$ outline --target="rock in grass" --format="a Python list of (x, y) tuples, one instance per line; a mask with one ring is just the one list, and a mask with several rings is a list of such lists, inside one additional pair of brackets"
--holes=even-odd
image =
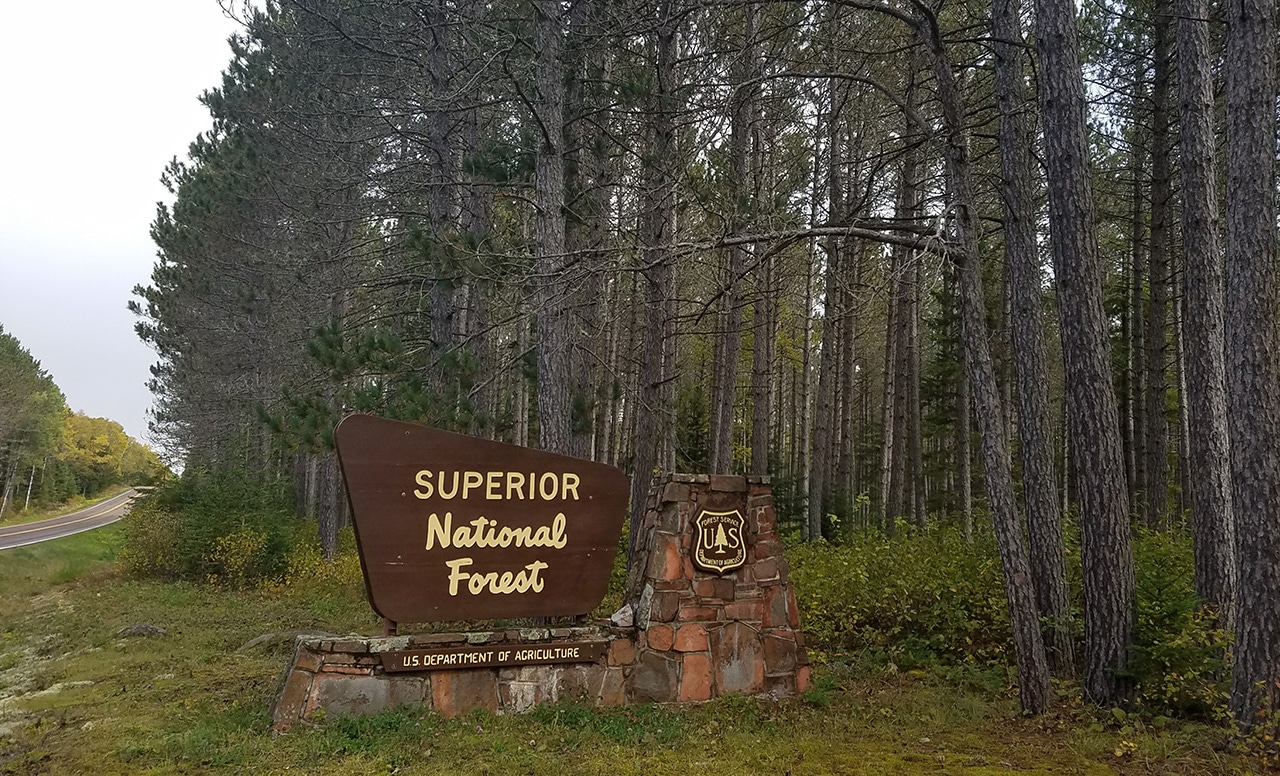
[(165, 628), (145, 623), (139, 623), (119, 629), (115, 635), (126, 637), (153, 637), (164, 636), (167, 632)]

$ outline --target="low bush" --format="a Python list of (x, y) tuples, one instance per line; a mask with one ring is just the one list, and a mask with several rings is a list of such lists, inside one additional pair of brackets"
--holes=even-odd
[(126, 541), (120, 559), (126, 571), (137, 576), (200, 581), (243, 586), (282, 576), (300, 528), (280, 488), (256, 484), (244, 473), (231, 471), (216, 475), (188, 474), (176, 481), (162, 485), (135, 504), (126, 520)]
[(907, 532), (892, 539), (878, 532), (861, 533), (842, 546), (814, 543), (793, 547), (787, 552), (806, 634), (811, 647), (822, 652), (882, 655), (904, 669), (937, 662), (1004, 662), (1010, 645), (1011, 633), (997, 554), (989, 541), (966, 542), (956, 531), (945, 529), (926, 534)]
[(123, 522), (125, 530), (125, 543), (118, 555), (119, 564), (132, 576), (168, 579), (179, 578), (179, 557), (183, 531), (183, 521), (178, 513), (160, 504), (154, 496), (138, 498), (133, 502), (129, 514)]
[[(848, 654), (866, 666), (891, 663), (904, 669), (933, 665), (948, 667), (1005, 665), (1011, 658), (1011, 634), (997, 549), (988, 537), (968, 544), (955, 530), (942, 529), (926, 534), (903, 530), (896, 539), (877, 532), (858, 534), (843, 546), (817, 542), (788, 549), (803, 623), (811, 648), (827, 655)], [(1136, 531), (1134, 541), (1136, 623), (1130, 673), (1137, 683), (1139, 710), (1149, 715), (1225, 719), (1231, 635), (1218, 628), (1215, 613), (1202, 607), (1195, 593), (1191, 541), (1184, 533)], [(1078, 612), (1081, 600), (1077, 533), (1069, 523), (1067, 534), (1073, 612)]]
[(326, 588), (340, 588), (363, 584), (363, 575), (352, 529), (348, 527), (339, 534), (339, 551), (333, 559), (326, 559), (316, 537), (296, 543), (286, 559), (286, 569), (280, 581), (286, 588), (305, 587), (309, 589)]
[(207, 579), (212, 584), (225, 584), (237, 587), (247, 587), (265, 576), (264, 570), (269, 563), (267, 556), (268, 533), (251, 527), (245, 527), (216, 539), (207, 561), (212, 568)]
[(1139, 530), (1134, 545), (1136, 588), (1136, 619), (1132, 671), (1139, 687), (1139, 703), (1150, 713), (1213, 718), (1225, 716), (1230, 635), (1217, 627), (1216, 613), (1201, 606), (1194, 588), (1194, 565), (1190, 538), (1183, 534)]

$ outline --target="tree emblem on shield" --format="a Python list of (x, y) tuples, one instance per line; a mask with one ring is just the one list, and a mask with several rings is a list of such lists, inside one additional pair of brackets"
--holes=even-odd
[(716, 512), (703, 510), (694, 521), (695, 535), (693, 561), (697, 568), (722, 575), (743, 565), (746, 559), (745, 521), (739, 510)]

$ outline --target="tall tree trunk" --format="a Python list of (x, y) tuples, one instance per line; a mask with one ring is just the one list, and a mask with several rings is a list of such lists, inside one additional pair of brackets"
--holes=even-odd
[(734, 422), (733, 412), (737, 397), (739, 356), (743, 322), (741, 284), (746, 250), (741, 246), (732, 246), (724, 252), (727, 258), (723, 271), (722, 313), (716, 316), (717, 321), (713, 359), (710, 425), (709, 466), (711, 473), (726, 474), (732, 471), (732, 449)]
[[(1131, 257), (1128, 315), (1129, 325), (1126, 343), (1127, 362), (1126, 387), (1129, 414), (1126, 419), (1127, 428), (1131, 436), (1128, 486), (1130, 514), (1135, 517), (1146, 514), (1147, 423), (1146, 418), (1146, 351), (1143, 344), (1145, 314), (1144, 291), (1148, 265), (1147, 256), (1148, 246), (1144, 213), (1143, 173), (1146, 162), (1146, 149), (1136, 139), (1132, 150), (1131, 211), (1130, 233)], [(1145, 99), (1144, 81), (1140, 79), (1136, 103)]]
[(894, 474), (896, 459), (895, 451), (900, 441), (895, 438), (898, 427), (895, 412), (895, 385), (898, 375), (895, 359), (897, 352), (897, 337), (900, 331), (896, 321), (901, 307), (897, 304), (898, 284), (896, 279), (901, 255), (895, 250), (891, 255), (891, 261), (887, 287), (889, 291), (886, 306), (885, 339), (883, 357), (883, 382), (880, 413), (881, 417), (881, 448), (879, 477), (880, 493), (880, 522), (886, 534), (891, 536), (895, 535), (899, 505), (895, 498), (895, 484)]
[(931, 56), (946, 133), (944, 152), (949, 192), (959, 244), (959, 281), (962, 339), (977, 418), (987, 490), (999, 550), (1014, 640), (1021, 704), (1026, 712), (1036, 714), (1046, 711), (1051, 699), (1049, 672), (1039, 624), (1026, 541), (1017, 514), (1005, 422), (988, 337), (977, 228), (965, 130), (966, 109), (939, 34), (936, 18), (917, 19), (917, 31)]
[(309, 486), (308, 465), (309, 457), (303, 447), (295, 447), (290, 457), (290, 465), (293, 490), (294, 511), (295, 517), (302, 519), (308, 517), (308, 490)]
[[(1058, 283), (1060, 324), (1067, 383), (1067, 416), (1078, 489), (1085, 610), (1085, 695), (1096, 704), (1127, 705), (1134, 689), (1128, 672), (1134, 625), (1134, 575), (1118, 417), (1111, 377), (1093, 201), (1088, 172), (1084, 92), (1074, 3), (1065, 0), (1037, 0), (1036, 9), (1046, 170), (1049, 183), (1049, 211), (1055, 272)], [(1089, 455), (1073, 454), (1088, 449)]]
[(892, 391), (886, 397), (891, 406), (892, 430), (890, 437), (892, 443), (889, 447), (889, 481), (888, 518), (893, 520), (911, 513), (910, 500), (915, 492), (908, 481), (910, 457), (910, 392), (915, 345), (912, 336), (914, 257), (904, 248), (895, 260), (894, 283), (896, 290), (893, 303), (896, 309), (890, 320), (894, 330), (893, 336), (886, 339), (893, 344), (890, 366), (893, 370)]
[(570, 305), (566, 325), (569, 331), (571, 372), (570, 395), (570, 453), (581, 458), (592, 458), (596, 452), (601, 384), (608, 378), (606, 356), (608, 346), (606, 328), (607, 281), (605, 268), (610, 219), (611, 173), (606, 144), (594, 136), (602, 130), (592, 124), (593, 118), (604, 122), (603, 107), (610, 100), (602, 86), (607, 80), (607, 51), (597, 44), (610, 5), (607, 0), (569, 5), (564, 64), (566, 83), (563, 102), (566, 252), (574, 258), (566, 263), (574, 270), (566, 292)]
[(1170, 176), (1170, 158), (1173, 150), (1169, 114), (1171, 54), (1170, 17), (1162, 3), (1155, 16), (1154, 71), (1152, 129), (1152, 155), (1149, 298), (1146, 334), (1147, 398), (1147, 502), (1146, 519), (1148, 527), (1158, 530), (1167, 529), (1169, 466), (1168, 424), (1166, 411), (1168, 384), (1168, 320), (1169, 258), (1171, 239), (1169, 202), (1172, 196)]
[(997, 0), (992, 9), (992, 25), (996, 59), (996, 84), (1000, 115), (1001, 188), (1005, 221), (1005, 256), (1010, 288), (1012, 346), (1016, 369), (1021, 464), (1027, 529), (1037, 607), (1044, 623), (1043, 636), (1051, 669), (1056, 676), (1069, 677), (1074, 674), (1073, 645), (1071, 640), (1064, 538), (1057, 498), (1047, 356), (1042, 323), (1041, 269), (1036, 242), (1032, 160), (1033, 134), (1028, 127), (1026, 98), (1023, 90), (1021, 0)]
[[(796, 450), (796, 441), (799, 423), (799, 372), (791, 358), (777, 358), (775, 350), (773, 386), (775, 392), (774, 403), (779, 414), (775, 427), (775, 438), (772, 444), (777, 463), (775, 471), (781, 473), (787, 480), (789, 485), (793, 487), (797, 481)], [(780, 324), (775, 327), (775, 337), (783, 334), (784, 330)]]
[[(726, 250), (727, 261), (724, 271), (723, 313), (715, 344), (715, 372), (713, 378), (710, 458), (712, 473), (728, 473), (732, 471), (733, 412), (737, 397), (739, 357), (743, 322), (742, 284), (748, 249), (744, 246), (732, 246)], [(732, 169), (729, 184), (732, 196), (729, 226), (730, 234), (739, 234), (750, 222), (755, 208), (751, 174), (752, 138), (755, 123), (756, 63), (756, 4), (748, 3), (744, 5), (743, 37), (734, 69), (730, 147)]]
[[(454, 302), (457, 272), (450, 254), (447, 235), (453, 227), (454, 160), (455, 152), (450, 125), (450, 105), (445, 103), (452, 90), (451, 79), (454, 67), (449, 11), (444, 0), (432, 0), (425, 8), (429, 41), (426, 52), (429, 89), (425, 126), (428, 160), (426, 181), (429, 239), (428, 263), (434, 276), (430, 296), (430, 333), (432, 361), (427, 383), (442, 397), (448, 395), (443, 365), (446, 357), (456, 344), (453, 338), (456, 309)], [(440, 408), (440, 415), (452, 415), (446, 408)]]
[(341, 502), (342, 494), (336, 456), (331, 449), (325, 452), (320, 460), (317, 473), (317, 515), (319, 527), (319, 538), (324, 558), (331, 560), (336, 556), (338, 549), (338, 537), (342, 520)]
[(566, 254), (564, 136), (565, 71), (563, 62), (564, 30), (563, 5), (557, 0), (534, 0), (536, 51), (534, 111), (538, 134), (536, 159), (537, 249), (536, 259), (538, 312), (537, 323), (539, 446), (545, 450), (567, 454), (575, 454), (572, 426), (573, 365), (570, 317), (574, 313), (567, 295), (573, 281), (568, 275), (569, 262)]
[(594, 460), (612, 465), (617, 465), (614, 443), (618, 432), (618, 387), (623, 373), (619, 358), (620, 329), (623, 318), (621, 311), (621, 278), (614, 273), (606, 287), (606, 307), (604, 318), (607, 323), (605, 338), (605, 354), (596, 407)]
[[(835, 346), (839, 320), (839, 271), (844, 246), (838, 236), (829, 236), (825, 242), (826, 259), (823, 283), (823, 315), (820, 332), (821, 354), (818, 369), (818, 382), (812, 417), (808, 467), (807, 514), (805, 538), (812, 541), (822, 538), (822, 523), (828, 504), (833, 468), (830, 452), (832, 446), (838, 354)], [(844, 145), (842, 139), (840, 117), (844, 96), (836, 79), (829, 79), (828, 86), (830, 111), (827, 117), (828, 141), (827, 183), (829, 207), (828, 218), (834, 223), (844, 218), (842, 169)]]
[[(799, 492), (807, 497), (812, 469), (812, 460), (809, 455), (811, 434), (813, 366), (812, 362), (813, 330), (813, 276), (817, 251), (812, 249), (805, 266), (805, 286), (803, 328), (802, 336), (803, 350), (801, 357), (798, 404), (797, 432), (795, 441), (796, 455), (796, 479)], [(807, 533), (807, 520), (803, 533)]]
[(914, 490), (910, 475), (911, 449), (911, 414), (910, 402), (913, 365), (916, 344), (912, 338), (915, 329), (913, 319), (914, 307), (912, 303), (915, 257), (908, 251), (902, 269), (898, 312), (895, 322), (898, 331), (895, 340), (894, 418), (895, 456), (892, 474), (892, 494), (897, 516), (906, 519), (913, 511), (912, 501)]
[(1223, 280), (1216, 179), (1216, 145), (1213, 125), (1214, 105), (1208, 0), (1178, 0), (1177, 36), (1182, 176), (1182, 216), (1185, 258), (1184, 348), (1187, 391), (1184, 402), (1191, 420), (1186, 424), (1189, 448), (1189, 478), (1196, 593), (1218, 612), (1220, 626), (1230, 631), (1234, 625), (1236, 587), (1235, 538), (1226, 411)]
[[(803, 321), (801, 362), (798, 407), (798, 428), (795, 442), (797, 492), (805, 499), (806, 513), (801, 532), (805, 540), (816, 538), (809, 535), (810, 527), (809, 498), (812, 472), (811, 443), (812, 418), (814, 319), (814, 278), (820, 250), (818, 238), (808, 240), (806, 260), (804, 265), (805, 279), (803, 303)], [(824, 116), (820, 111), (815, 122), (813, 141), (815, 151), (811, 171), (810, 209), (809, 220), (811, 224), (818, 223), (824, 180), (822, 166), (822, 148), (824, 124)], [(826, 124), (834, 124), (838, 118), (833, 107), (826, 119)], [(834, 83), (829, 83), (830, 98), (835, 99)]]
[(772, 394), (772, 368), (774, 360), (776, 317), (772, 274), (773, 264), (772, 257), (766, 257), (757, 270), (754, 312), (752, 389), (753, 403), (750, 474), (765, 475), (769, 474), (770, 448), (770, 423), (771, 415), (770, 398)]
[(677, 44), (677, 21), (671, 3), (663, 3), (655, 10), (656, 26), (652, 43), (654, 91), (651, 97), (649, 152), (645, 157), (644, 247), (643, 254), (644, 320), (642, 350), (638, 381), (638, 403), (635, 414), (635, 454), (632, 480), (629, 561), (634, 560), (646, 501), (655, 470), (662, 464), (667, 409), (664, 373), (671, 322), (669, 309), (674, 290), (674, 266), (670, 248), (675, 226), (674, 182), (667, 167), (675, 144), (674, 68)]
[(968, 360), (962, 349), (958, 359), (956, 395), (958, 417), (956, 426), (955, 455), (963, 534), (966, 541), (972, 543), (974, 536), (972, 481), (972, 402), (970, 398), (970, 388)]
[[(839, 309), (834, 300), (838, 298), (837, 281), (840, 253), (839, 248), (829, 247), (825, 276), (825, 301), (820, 337), (822, 348), (820, 359), (817, 394), (813, 417), (809, 471), (807, 539), (814, 540), (822, 538), (822, 521), (827, 508), (833, 464), (830, 453), (833, 439), (832, 428), (834, 421), (836, 369), (838, 354), (834, 344), (839, 323)], [(835, 246), (838, 238), (832, 238), (828, 246)]]
[(1280, 275), (1277, 271), (1275, 167), (1276, 28), (1274, 0), (1231, 0), (1225, 7), (1227, 38), (1225, 88), (1226, 116), (1226, 209), (1225, 340), (1229, 431), (1239, 579), (1234, 663), (1230, 704), (1238, 723), (1248, 731), (1261, 721), (1273, 735), (1280, 724), (1280, 505), (1280, 319), (1277, 309)]
[[(469, 397), (472, 407), (470, 433), (496, 440), (502, 383), (495, 377), (498, 371), (490, 308), (491, 285), (480, 277), (471, 277), (466, 281), (465, 296), (467, 309), (466, 326), (459, 333), (473, 357), (477, 379), (471, 387)], [(474, 173), (464, 171), (461, 184), (459, 226), (467, 244), (476, 246), (475, 250), (480, 251), (488, 239), (494, 212), (493, 192), (487, 187), (481, 186)], [(471, 158), (478, 154), (482, 146), (481, 108), (471, 107), (462, 113), (457, 136), (461, 157)]]
[[(676, 425), (674, 417), (676, 380), (675, 371), (679, 332), (678, 321), (678, 304), (675, 293), (675, 265), (674, 257), (665, 264), (663, 282), (667, 297), (665, 324), (662, 344), (663, 348), (662, 361), (663, 367), (659, 393), (662, 421), (659, 426), (659, 442), (661, 453), (659, 457), (659, 468), (665, 471), (674, 471), (676, 463)], [(678, 232), (678, 212), (675, 206), (677, 195), (673, 184), (666, 222), (669, 236), (668, 241), (673, 242)]]
[(923, 460), (923, 435), (920, 391), (923, 360), (920, 333), (921, 296), (923, 291), (923, 263), (919, 257), (913, 257), (912, 265), (913, 277), (910, 288), (911, 294), (909, 307), (910, 329), (908, 333), (910, 345), (908, 382), (907, 389), (908, 421), (908, 479), (912, 494), (913, 520), (918, 529), (927, 529), (926, 493)]
[[(908, 491), (906, 480), (909, 457), (909, 400), (914, 344), (911, 340), (913, 326), (914, 258), (909, 248), (894, 245), (891, 252), (891, 266), (888, 286), (891, 290), (886, 324), (885, 387), (885, 427), (883, 432), (882, 477), (885, 484), (884, 515), (886, 530), (892, 535), (896, 519), (905, 514), (904, 500), (915, 491)], [(902, 117), (907, 145), (902, 158), (894, 216), (900, 223), (908, 223), (919, 215), (921, 150), (911, 118), (919, 102), (917, 76), (922, 66), (917, 55), (909, 57), (909, 70)]]
[(531, 317), (521, 309), (518, 313), (517, 328), (517, 351), (518, 365), (512, 370), (516, 383), (514, 404), (515, 424), (513, 441), (517, 445), (525, 447), (529, 446), (531, 441), (530, 423), (531, 411), (531, 401), (529, 381), (520, 365), (525, 355), (532, 346), (531, 339)]
[(1176, 428), (1177, 464), (1175, 475), (1179, 484), (1173, 508), (1173, 514), (1180, 517), (1188, 512), (1191, 487), (1189, 480), (1191, 458), (1188, 427), (1190, 423), (1187, 408), (1186, 358), (1184, 325), (1185, 299), (1182, 285), (1186, 282), (1182, 271), (1175, 267), (1171, 272), (1172, 326), (1175, 388), (1178, 399)]
[(904, 518), (912, 511), (910, 501), (915, 493), (909, 482), (910, 444), (910, 392), (915, 345), (912, 340), (913, 326), (913, 308), (912, 301), (915, 257), (908, 250), (902, 250), (897, 265), (894, 282), (897, 289), (895, 296), (896, 313), (891, 318), (895, 332), (892, 339), (894, 345), (892, 367), (894, 371), (892, 398), (892, 420), (893, 424), (890, 472), (890, 491), (891, 519)]
[(844, 506), (851, 516), (856, 494), (854, 490), (854, 472), (856, 455), (855, 434), (857, 410), (854, 387), (856, 364), (859, 355), (857, 345), (857, 314), (856, 291), (860, 285), (864, 251), (863, 245), (855, 243), (847, 246), (842, 264), (841, 299), (841, 339), (838, 394), (841, 400), (836, 445), (838, 449), (838, 467), (832, 490), (842, 498)]
[(27, 510), (29, 506), (32, 488), (35, 478), (36, 465), (32, 464), (29, 475), (23, 509), (23, 512)]
[(313, 452), (307, 452), (306, 457), (306, 490), (304, 514), (319, 519), (320, 477), (320, 462), (321, 456)]

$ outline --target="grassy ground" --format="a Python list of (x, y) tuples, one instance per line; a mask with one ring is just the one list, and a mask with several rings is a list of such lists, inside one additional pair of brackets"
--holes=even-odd
[[(908, 675), (835, 666), (820, 671), (817, 689), (805, 698), (780, 703), (739, 697), (688, 708), (639, 707), (599, 712), (568, 706), (548, 707), (518, 718), (478, 714), (449, 721), (408, 709), (362, 719), (334, 719), (275, 738), (268, 733), (268, 709), (290, 649), (285, 639), (246, 649), (246, 643), (263, 634), (305, 629), (375, 633), (379, 626), (354, 586), (335, 583), (307, 590), (238, 592), (195, 585), (132, 581), (120, 578), (111, 565), (122, 532), (115, 526), (50, 543), (0, 553), (0, 774), (242, 773), (571, 774), (685, 774), (691, 771), (774, 774), (1243, 774), (1260, 772), (1258, 764), (1214, 751), (1222, 731), (1178, 722), (1160, 727), (1079, 708), (1066, 687), (1054, 714), (1030, 721), (1019, 716), (1002, 671), (914, 672)], [(167, 629), (163, 636), (122, 636), (119, 629), (142, 622)]]
[(0, 520), (0, 526), (9, 526), (28, 523), (58, 517), (73, 512), (103, 501), (129, 490), (128, 486), (116, 485), (90, 498), (86, 498), (78, 495), (62, 505), (45, 509), (34, 509), (23, 511), (14, 511), (11, 507)]

